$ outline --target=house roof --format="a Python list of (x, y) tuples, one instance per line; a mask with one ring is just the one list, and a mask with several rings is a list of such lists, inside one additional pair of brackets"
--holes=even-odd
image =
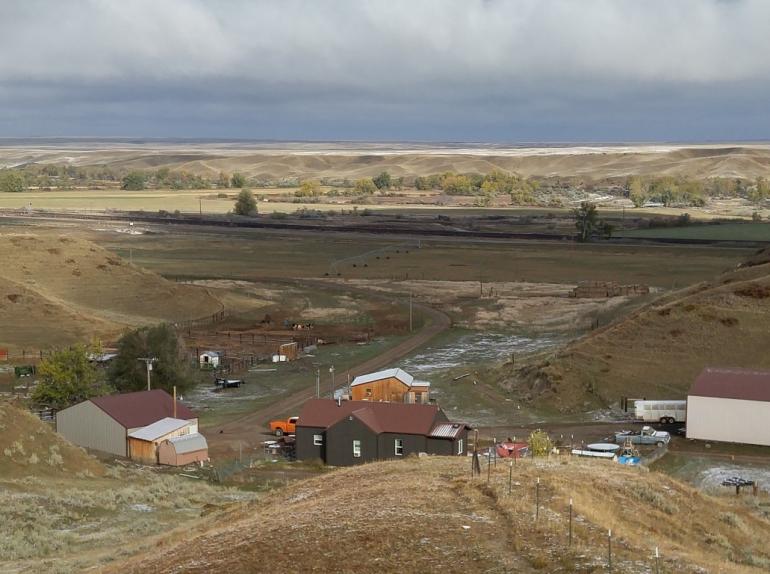
[(154, 423), (128, 434), (128, 437), (148, 441), (153, 441), (159, 439), (168, 434), (190, 425), (190, 421), (170, 417), (166, 417)]
[[(142, 391), (130, 393), (109, 395), (90, 399), (90, 401), (123, 426), (127, 428), (145, 427), (167, 417), (174, 417), (173, 398), (168, 393), (161, 389), (154, 389), (149, 391)], [(177, 400), (177, 418), (186, 419), (195, 419), (198, 417), (188, 408)]]
[(459, 435), (463, 430), (470, 427), (463, 423), (442, 422), (437, 424), (433, 427), (428, 435), (433, 438), (449, 438), (453, 439)]
[(194, 433), (188, 435), (172, 438), (167, 441), (172, 444), (177, 454), (181, 454), (209, 449), (208, 448), (207, 442), (204, 436), (198, 433)]
[(770, 371), (763, 371), (735, 368), (705, 368), (693, 382), (688, 395), (693, 396), (770, 402)]
[(223, 353), (219, 351), (207, 350), (202, 352), (200, 356), (220, 357), (224, 354)]
[(394, 368), (358, 376), (354, 378), (351, 384), (351, 387), (376, 381), (388, 378), (396, 378), (407, 386), (411, 386), (414, 379), (413, 376), (398, 368)]
[(338, 402), (328, 399), (313, 399), (306, 402), (299, 416), (298, 427), (328, 428), (347, 417), (354, 416), (377, 434), (384, 433), (395, 433), (427, 435), (433, 427), (440, 409), (435, 405), (410, 404), (385, 402), (355, 401), (341, 401), (338, 406)]

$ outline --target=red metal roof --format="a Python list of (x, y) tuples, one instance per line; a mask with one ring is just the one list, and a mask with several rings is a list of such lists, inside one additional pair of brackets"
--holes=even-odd
[(383, 402), (357, 401), (343, 401), (338, 405), (336, 401), (328, 399), (313, 399), (306, 402), (299, 416), (297, 427), (327, 428), (348, 416), (354, 416), (376, 433), (395, 433), (427, 435), (433, 427), (440, 409), (435, 405), (429, 405)]
[(770, 402), (770, 371), (763, 371), (735, 368), (705, 368), (692, 384), (688, 395), (694, 396), (759, 401)]
[[(152, 389), (154, 390), (103, 396), (90, 399), (93, 403), (126, 428), (134, 428), (147, 426), (167, 417), (173, 417), (173, 397), (161, 389)], [(177, 408), (176, 419), (194, 419), (198, 417), (188, 408), (177, 400)]]

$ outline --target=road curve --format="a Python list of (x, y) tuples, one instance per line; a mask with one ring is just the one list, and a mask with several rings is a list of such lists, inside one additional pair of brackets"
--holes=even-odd
[[(260, 409), (231, 421), (204, 430), (207, 437), (212, 458), (226, 458), (238, 451), (238, 445), (244, 443), (251, 446), (264, 438), (263, 433), (268, 421), (286, 413), (297, 411), (304, 402), (315, 397), (315, 383), (278, 400), (269, 406)], [(375, 357), (350, 368), (349, 373), (353, 376), (392, 366), (395, 362), (420, 348), (436, 336), (451, 327), (451, 318), (444, 313), (425, 304), (413, 303), (413, 307), (427, 319), (422, 328), (412, 336)], [(353, 291), (371, 298), (385, 298), (392, 299), (393, 294), (383, 295), (365, 290), (325, 282), (301, 281), (306, 285), (310, 283), (328, 290)]]

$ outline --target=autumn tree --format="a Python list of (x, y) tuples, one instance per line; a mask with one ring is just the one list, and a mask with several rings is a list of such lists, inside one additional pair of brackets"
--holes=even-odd
[(319, 195), (321, 191), (321, 186), (319, 182), (315, 180), (306, 180), (301, 183), (299, 189), (295, 193), (295, 197), (315, 197)]
[(111, 389), (104, 381), (100, 372), (90, 360), (91, 355), (101, 352), (97, 346), (76, 345), (72, 347), (54, 352), (51, 356), (43, 360), (37, 368), (38, 382), (31, 397), (35, 404), (51, 407), (59, 410), (91, 398), (109, 393)]
[(373, 194), (377, 191), (377, 187), (373, 182), (371, 178), (363, 178), (355, 181), (354, 188), (355, 193), (362, 195), (369, 195)]

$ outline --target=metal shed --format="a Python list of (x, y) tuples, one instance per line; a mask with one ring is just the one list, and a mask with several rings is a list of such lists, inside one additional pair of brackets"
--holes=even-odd
[(209, 459), (207, 442), (204, 436), (198, 433), (168, 439), (161, 443), (158, 448), (158, 460), (159, 464), (175, 466), (182, 466), (193, 463), (205, 461)]
[(770, 371), (762, 371), (733, 368), (706, 368), (696, 379), (688, 393), (687, 404), (687, 421), (686, 428), (687, 438), (706, 440), (770, 446), (770, 426), (767, 421), (770, 420)]
[(90, 399), (56, 413), (56, 429), (59, 434), (76, 445), (121, 456), (128, 456), (128, 434), (168, 417), (183, 419), (197, 424), (197, 416), (185, 406), (177, 401), (175, 406), (174, 399), (166, 392), (160, 389), (104, 396)]
[(158, 445), (164, 441), (173, 438), (197, 433), (197, 422), (167, 417), (141, 429), (128, 434), (128, 447), (129, 457), (133, 460), (149, 464), (158, 464)]

